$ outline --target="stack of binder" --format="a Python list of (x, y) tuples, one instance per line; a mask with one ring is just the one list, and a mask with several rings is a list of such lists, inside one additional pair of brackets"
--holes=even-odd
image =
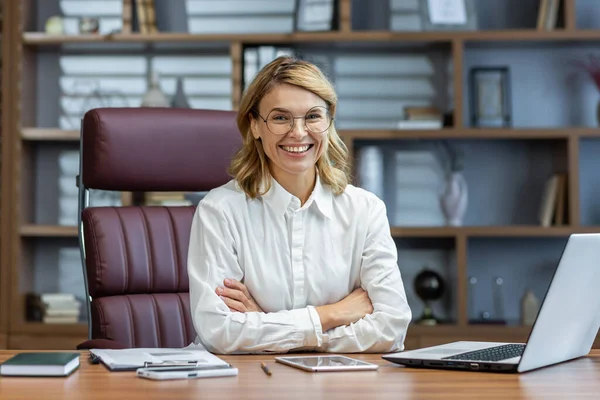
[(81, 304), (72, 293), (44, 293), (42, 294), (29, 294), (27, 298), (27, 307), (30, 320), (51, 324), (71, 324), (78, 323), (81, 310)]

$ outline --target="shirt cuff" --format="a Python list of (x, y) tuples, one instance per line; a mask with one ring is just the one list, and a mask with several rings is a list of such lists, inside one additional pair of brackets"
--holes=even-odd
[(328, 342), (329, 338), (327, 334), (323, 333), (322, 329), (322, 325), (318, 314), (313, 306), (308, 306), (307, 308), (313, 328), (314, 335), (312, 338), (308, 338), (309, 340), (308, 346), (314, 346), (319, 347)]

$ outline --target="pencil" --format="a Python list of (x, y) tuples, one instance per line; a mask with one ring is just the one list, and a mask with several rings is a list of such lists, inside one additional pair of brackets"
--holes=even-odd
[(269, 376), (273, 375), (272, 374), (271, 372), (267, 366), (264, 362), (261, 362), (261, 369)]

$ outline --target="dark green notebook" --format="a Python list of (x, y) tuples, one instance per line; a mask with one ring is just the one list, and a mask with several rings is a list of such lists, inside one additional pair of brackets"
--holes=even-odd
[(9, 376), (67, 376), (79, 367), (79, 353), (65, 352), (31, 352), (27, 353), (20, 353), (7, 360), (0, 365), (0, 375)]

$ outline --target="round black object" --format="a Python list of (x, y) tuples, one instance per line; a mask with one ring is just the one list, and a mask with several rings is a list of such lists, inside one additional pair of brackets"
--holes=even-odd
[(444, 292), (445, 286), (443, 279), (437, 272), (430, 270), (424, 270), (415, 277), (414, 286), (415, 291), (420, 298), (425, 301), (429, 301), (439, 299)]

